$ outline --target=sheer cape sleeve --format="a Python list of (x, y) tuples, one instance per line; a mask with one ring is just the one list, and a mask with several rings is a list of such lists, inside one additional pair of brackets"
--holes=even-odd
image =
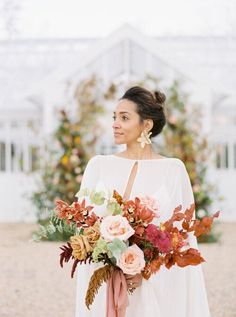
[[(87, 188), (91, 190), (94, 189), (95, 189), (97, 183), (100, 176), (100, 157), (99, 155), (95, 155), (89, 160), (84, 171), (80, 187), (79, 191), (80, 190)], [(74, 196), (77, 196), (78, 192), (77, 194)]]
[[(134, 316), (139, 317), (148, 316), (152, 317), (156, 316), (165, 317), (173, 316), (178, 317), (210, 317), (206, 292), (202, 269), (202, 265), (180, 268), (175, 265), (169, 270), (164, 266), (148, 280), (143, 280), (141, 287), (137, 288), (133, 294), (129, 296), (129, 305), (127, 309), (126, 317)], [(138, 178), (136, 178), (133, 193), (135, 195), (156, 193), (156, 197), (160, 202), (160, 215), (163, 211), (161, 222), (168, 220), (171, 216), (175, 207), (182, 205), (182, 210), (189, 208), (194, 202), (194, 198), (189, 176), (183, 162), (178, 159), (166, 159), (155, 164), (155, 161), (140, 161)], [(105, 189), (110, 190), (116, 188), (120, 188), (121, 192), (127, 182), (127, 176), (132, 167), (133, 161), (111, 157), (104, 157), (101, 155), (94, 155), (89, 161), (84, 172), (80, 188), (80, 190), (87, 188), (90, 190), (100, 188), (100, 183), (104, 183)], [(96, 262), (89, 265), (81, 265), (77, 267), (78, 279), (76, 306), (76, 317), (88, 317), (105, 316), (106, 286), (104, 283), (101, 287), (89, 312), (85, 307), (84, 300), (90, 277), (98, 267)], [(196, 237), (189, 234), (189, 241), (190, 247), (198, 248)]]
[[(181, 160), (181, 173), (180, 177), (181, 187), (181, 202), (183, 210), (184, 211), (188, 208), (194, 203), (195, 203), (194, 198), (193, 192), (189, 176), (185, 166), (183, 162)], [(192, 232), (190, 233), (189, 234), (189, 243), (191, 247), (198, 249), (197, 239), (196, 238), (193, 234)], [(195, 210), (194, 212), (193, 219), (197, 218), (196, 217)]]
[[(187, 300), (186, 299), (187, 307), (186, 306), (187, 311), (186, 316), (197, 317), (202, 316), (206, 317), (210, 317), (210, 313), (209, 309), (205, 284), (202, 267), (201, 263), (200, 265), (196, 266), (190, 266), (186, 267), (186, 276)], [(181, 186), (180, 197), (183, 210), (185, 210), (190, 207), (191, 204), (194, 203), (194, 197), (190, 179), (185, 166), (181, 160), (180, 163), (181, 169), (180, 178)], [(188, 239), (189, 247), (199, 249), (196, 237), (191, 232)], [(195, 218), (195, 212), (194, 214), (194, 220)]]

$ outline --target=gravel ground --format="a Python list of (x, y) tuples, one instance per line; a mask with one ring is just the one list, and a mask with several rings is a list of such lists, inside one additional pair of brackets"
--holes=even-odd
[[(58, 261), (59, 247), (61, 243), (48, 242), (38, 243), (30, 242), (32, 230), (36, 229), (36, 225), (28, 224), (0, 224), (1, 243), (0, 248), (0, 317), (74, 317), (76, 279), (69, 278), (71, 265), (66, 265), (64, 269), (60, 269)], [(199, 246), (202, 253), (207, 262), (203, 264), (203, 267), (212, 317), (236, 317), (236, 275), (235, 271), (236, 265), (236, 223), (222, 223), (217, 225), (217, 230), (222, 232), (221, 242), (216, 244), (200, 244)]]

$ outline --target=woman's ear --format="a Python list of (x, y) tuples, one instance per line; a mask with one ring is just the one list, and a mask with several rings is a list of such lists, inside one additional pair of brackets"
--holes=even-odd
[(151, 131), (153, 127), (154, 124), (152, 119), (146, 119), (148, 120), (144, 120), (146, 121), (145, 124), (145, 128), (149, 131)]

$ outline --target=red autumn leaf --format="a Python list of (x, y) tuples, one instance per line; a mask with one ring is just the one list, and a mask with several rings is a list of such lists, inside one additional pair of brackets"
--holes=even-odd
[(70, 243), (68, 242), (67, 241), (67, 245), (64, 245), (59, 248), (62, 250), (62, 251), (60, 255), (60, 266), (63, 267), (63, 262), (68, 262), (72, 257), (72, 252), (73, 250)]

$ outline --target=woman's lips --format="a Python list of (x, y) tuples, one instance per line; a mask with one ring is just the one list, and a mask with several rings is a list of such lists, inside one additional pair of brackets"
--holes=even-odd
[(116, 132), (115, 131), (114, 136), (119, 136), (124, 134), (122, 133), (120, 133)]

